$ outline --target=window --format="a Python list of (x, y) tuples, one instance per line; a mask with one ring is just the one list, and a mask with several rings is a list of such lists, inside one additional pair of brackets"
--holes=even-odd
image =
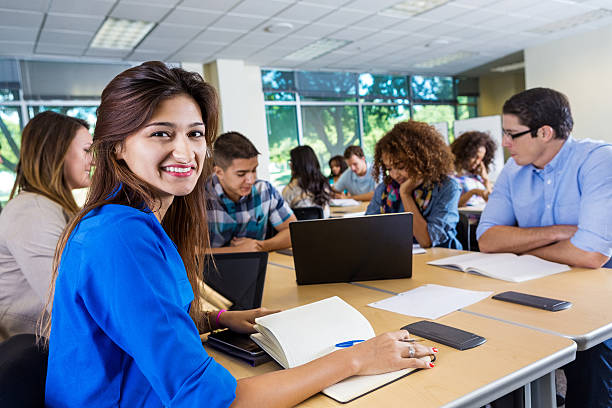
[(15, 180), (15, 171), (17, 163), (19, 159), (19, 148), (21, 140), (21, 132), (23, 125), (19, 106), (0, 106), (0, 156), (2, 160), (0, 167), (0, 202), (5, 203), (8, 199)]
[(273, 183), (280, 188), (290, 180), (289, 151), (299, 144), (310, 145), (318, 156), (323, 174), (328, 174), (328, 158), (338, 154), (342, 155), (346, 147), (353, 145), (361, 145), (369, 162), (373, 158), (375, 143), (397, 123), (412, 118), (432, 124), (444, 122), (448, 124), (451, 142), (454, 120), (477, 116), (477, 80), (471, 80), (468, 96), (458, 96), (458, 80), (452, 77), (384, 75), (366, 73), (262, 70), (262, 81), (266, 110), (266, 117), (271, 156), (270, 172)]
[(82, 119), (88, 122), (90, 126), (90, 132), (93, 132), (96, 120), (96, 112), (97, 106), (53, 106), (37, 105), (37, 106), (28, 106), (28, 113), (30, 118), (34, 117), (35, 115), (44, 111), (51, 111), (73, 117)]

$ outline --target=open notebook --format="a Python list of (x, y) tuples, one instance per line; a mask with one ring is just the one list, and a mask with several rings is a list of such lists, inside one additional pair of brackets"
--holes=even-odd
[[(351, 340), (365, 340), (375, 336), (373, 329), (368, 321), (355, 309), (338, 297), (334, 296), (323, 300), (270, 315), (257, 318), (255, 327), (258, 333), (252, 334), (251, 338), (284, 368), (291, 368), (314, 360), (336, 350), (335, 344)], [(323, 390), (324, 394), (342, 403), (350, 401), (408, 374), (415, 369), (406, 369), (378, 375), (354, 376), (346, 379)]]
[(567, 265), (547, 261), (532, 255), (518, 255), (510, 253), (499, 253), (495, 254), (485, 253), (469, 253), (467, 254), (449, 257), (429, 262), (427, 264), (478, 274), (489, 277), (512, 282), (521, 282), (571, 270)]

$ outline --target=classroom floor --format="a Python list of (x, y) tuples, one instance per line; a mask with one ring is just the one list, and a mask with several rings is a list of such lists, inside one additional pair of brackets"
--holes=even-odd
[[(565, 374), (564, 374), (563, 370), (559, 369), (557, 369), (555, 373), (556, 381), (557, 394), (564, 396), (565, 396), (566, 392), (566, 387), (567, 387)], [(560, 408), (564, 407), (564, 405), (559, 405), (558, 408)]]

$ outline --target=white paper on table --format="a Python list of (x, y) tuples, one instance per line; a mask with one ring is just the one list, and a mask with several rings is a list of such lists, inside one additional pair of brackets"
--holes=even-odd
[(348, 199), (331, 199), (330, 204), (330, 206), (344, 207), (345, 206), (355, 206), (360, 205), (360, 202), (351, 198), (346, 198)]
[(347, 213), (343, 214), (342, 217), (345, 218), (349, 218), (356, 217), (365, 216), (365, 211), (359, 211), (361, 212)]
[(432, 284), (427, 284), (401, 294), (369, 304), (369, 306), (410, 316), (432, 319), (436, 319), (447, 314), (477, 302), (491, 295), (493, 291), (474, 291)]
[(414, 246), (413, 247), (412, 254), (419, 254), (426, 253), (426, 250), (419, 245), (421, 244), (416, 243), (412, 245)]

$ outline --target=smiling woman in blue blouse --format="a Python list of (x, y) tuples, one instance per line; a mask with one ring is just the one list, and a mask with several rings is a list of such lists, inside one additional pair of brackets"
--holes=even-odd
[(382, 138), (377, 143), (375, 147), (373, 174), (375, 180), (384, 175), (383, 182), (375, 188), (374, 196), (367, 209), (366, 214), (394, 213), (407, 211), (413, 213), (413, 236), (422, 247), (441, 247), (461, 249), (461, 245), (456, 237), (456, 225), (459, 219), (458, 210), (458, 202), (460, 195), (460, 186), (449, 176), (453, 171), (453, 157), (448, 147), (435, 129), (425, 123), (413, 121), (406, 121), (397, 124)]
[(208, 149), (217, 131), (217, 98), (214, 89), (197, 74), (166, 66), (160, 62), (148, 62), (120, 74), (103, 90), (94, 137), (95, 171), (85, 208), (69, 225), (60, 239), (56, 256), (59, 264), (52, 281), (53, 300), (51, 318), (44, 331), (49, 337), (49, 356), (45, 398), (47, 407), (96, 407), (101, 406), (162, 407), (292, 406), (324, 388), (351, 375), (380, 373), (408, 367), (429, 368), (433, 366), (417, 358), (438, 351), (428, 347), (399, 341), (409, 335), (405, 331), (384, 334), (349, 348), (337, 351), (299, 367), (236, 381), (227, 370), (213, 360), (202, 347), (198, 330), (207, 331), (222, 326), (241, 332), (253, 332), (253, 319), (269, 312), (263, 309), (247, 311), (200, 313), (198, 278), (200, 255), (207, 251), (207, 230), (204, 184), (210, 170)]

